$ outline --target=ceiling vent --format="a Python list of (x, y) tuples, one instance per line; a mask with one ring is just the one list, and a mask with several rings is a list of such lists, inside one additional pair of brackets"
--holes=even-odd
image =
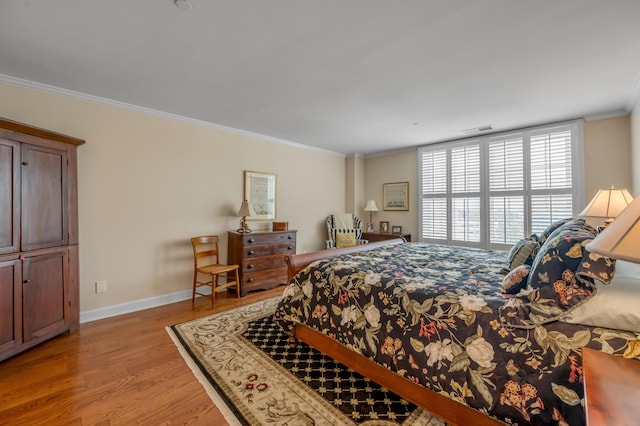
[(491, 125), (483, 125), (485, 126), (481, 126), (464, 130), (462, 132), (466, 134), (476, 134), (493, 130), (493, 126)]

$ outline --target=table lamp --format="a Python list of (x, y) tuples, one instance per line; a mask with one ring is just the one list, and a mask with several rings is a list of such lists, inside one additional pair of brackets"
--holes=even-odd
[(370, 214), (369, 228), (373, 229), (372, 213), (375, 212), (379, 211), (379, 210), (374, 199), (368, 201), (364, 209), (364, 211), (368, 211)]
[(238, 217), (242, 217), (241, 221), (241, 225), (239, 229), (237, 229), (237, 232), (244, 233), (248, 233), (253, 231), (247, 226), (246, 220), (247, 219), (245, 218), (250, 216), (250, 212), (249, 205), (247, 200), (244, 200), (239, 210), (236, 215)]
[(636, 263), (640, 263), (640, 197), (636, 197), (626, 209), (621, 213), (603, 230), (599, 233), (593, 241), (585, 247), (590, 251), (608, 257)]
[(626, 189), (617, 189), (612, 185), (610, 189), (600, 189), (591, 201), (579, 215), (581, 217), (604, 218), (603, 225), (598, 229), (603, 229), (609, 225), (634, 199)]

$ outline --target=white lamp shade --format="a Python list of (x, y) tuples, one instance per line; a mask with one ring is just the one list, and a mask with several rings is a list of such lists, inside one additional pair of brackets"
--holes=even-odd
[(585, 217), (616, 218), (634, 199), (626, 189), (617, 189), (613, 188), (607, 189), (601, 189), (591, 201), (578, 216)]
[(590, 251), (605, 256), (617, 259), (638, 263), (640, 263), (640, 197), (636, 197), (636, 199), (612, 222), (590, 243), (585, 247)]
[(364, 211), (379, 211), (379, 210), (376, 204), (375, 200), (369, 200), (366, 205), (364, 209)]
[(248, 202), (245, 199), (242, 204), (236, 216), (241, 217), (245, 217), (250, 216), (250, 211)]

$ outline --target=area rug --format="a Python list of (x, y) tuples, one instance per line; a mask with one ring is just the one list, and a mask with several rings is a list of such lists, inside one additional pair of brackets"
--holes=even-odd
[(229, 423), (233, 425), (356, 425), (367, 426), (382, 425), (441, 426), (445, 423), (435, 416), (415, 406), (301, 342), (294, 348), (289, 347), (288, 336), (271, 320), (280, 297), (276, 297), (238, 308), (168, 327), (167, 330), (187, 363)]

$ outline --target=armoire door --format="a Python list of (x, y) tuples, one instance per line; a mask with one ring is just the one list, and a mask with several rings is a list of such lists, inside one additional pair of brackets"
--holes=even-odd
[(20, 151), (18, 143), (11, 141), (0, 139), (0, 254), (19, 252), (20, 228), (20, 180), (19, 175)]
[(11, 350), (16, 346), (22, 344), (22, 309), (21, 262), (18, 258), (12, 260), (0, 261), (0, 353)]
[(59, 330), (68, 329), (70, 309), (69, 305), (68, 270), (68, 248), (56, 248), (42, 254), (30, 256), (25, 256), (22, 266), (22, 282), (23, 300), (22, 304), (23, 316), (23, 337), (25, 343), (32, 339), (52, 334), (59, 334)]
[(67, 219), (68, 205), (67, 172), (68, 168), (66, 151), (39, 146), (23, 144), (21, 159), (21, 251), (66, 245), (68, 241)]

